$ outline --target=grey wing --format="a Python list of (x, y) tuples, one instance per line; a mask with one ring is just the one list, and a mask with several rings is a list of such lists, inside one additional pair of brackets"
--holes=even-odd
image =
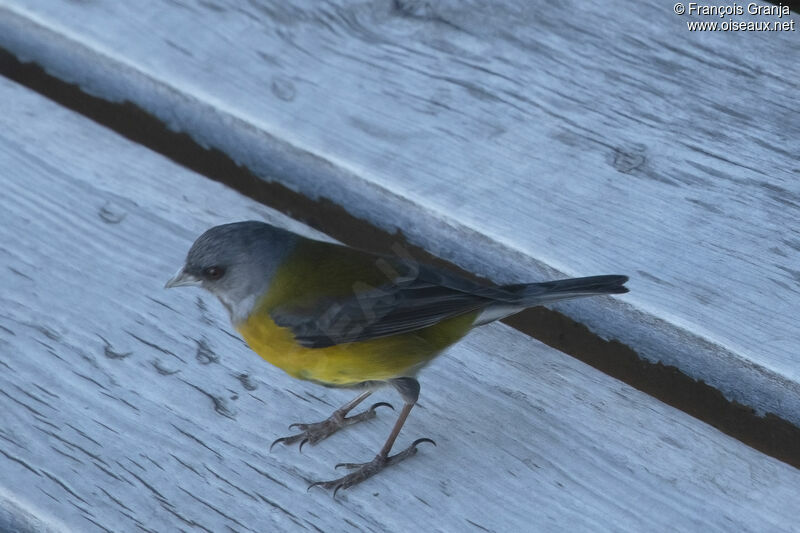
[(270, 314), (277, 325), (290, 328), (297, 342), (305, 347), (318, 348), (405, 333), (425, 328), (444, 320), (483, 308), (499, 299), (503, 300), (512, 296), (500, 288), (486, 287), (444, 271), (425, 266), (411, 265), (415, 274), (374, 289), (355, 294), (347, 298), (320, 302), (312, 309), (277, 308)]

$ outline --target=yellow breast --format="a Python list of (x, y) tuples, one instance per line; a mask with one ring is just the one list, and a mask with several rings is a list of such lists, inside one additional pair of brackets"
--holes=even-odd
[(413, 375), (416, 370), (428, 362), (445, 348), (459, 339), (469, 330), (477, 313), (472, 313), (454, 318), (416, 332), (322, 348), (306, 348), (297, 344), (290, 330), (277, 326), (262, 308), (236, 328), (251, 348), (264, 359), (296, 378), (315, 381), (336, 386), (354, 385), (366, 381), (381, 381), (396, 377)]
[(473, 325), (477, 312), (462, 315), (411, 333), (321, 348), (305, 348), (296, 343), (290, 330), (277, 326), (270, 316), (270, 311), (281, 305), (312, 307), (321, 294), (331, 298), (352, 296), (357, 287), (381, 286), (390, 280), (378, 257), (356, 250), (327, 243), (307, 240), (301, 242), (272, 278), (269, 288), (247, 320), (235, 326), (252, 349), (266, 360), (294, 377), (332, 385), (345, 386), (373, 380), (385, 380), (395, 377), (411, 375), (445, 348), (460, 339)]

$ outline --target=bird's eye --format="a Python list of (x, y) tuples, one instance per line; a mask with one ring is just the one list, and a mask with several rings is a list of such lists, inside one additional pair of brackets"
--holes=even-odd
[(217, 280), (221, 278), (224, 274), (224, 268), (217, 266), (212, 266), (204, 269), (203, 273), (205, 278), (211, 280)]

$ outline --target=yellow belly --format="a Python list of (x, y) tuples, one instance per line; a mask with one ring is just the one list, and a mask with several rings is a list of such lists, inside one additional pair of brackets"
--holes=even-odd
[(245, 321), (237, 325), (237, 329), (251, 348), (264, 359), (296, 378), (315, 381), (336, 386), (346, 386), (368, 381), (381, 381), (396, 377), (409, 376), (467, 333), (475, 320), (476, 312), (455, 317), (421, 330), (405, 334), (321, 348), (305, 348), (296, 343), (290, 330), (276, 325), (262, 307), (255, 312)]

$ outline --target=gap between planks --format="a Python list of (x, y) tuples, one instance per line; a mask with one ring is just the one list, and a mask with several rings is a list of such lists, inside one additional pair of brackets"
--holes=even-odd
[[(400, 245), (418, 260), (444, 267), (475, 279), (481, 279), (409, 243), (402, 234), (391, 234), (349, 213), (345, 208), (326, 199), (311, 199), (291, 190), (278, 182), (268, 182), (236, 163), (221, 150), (203, 148), (187, 134), (173, 132), (159, 119), (131, 103), (114, 103), (85, 93), (76, 85), (68, 83), (48, 74), (39, 65), (22, 62), (6, 50), (0, 48), (0, 74), (198, 173), (228, 186), (251, 198), (302, 222), (348, 245), (378, 252), (391, 252), (390, 247)], [(581, 324), (554, 310), (540, 307), (525, 311), (502, 321), (518, 330), (705, 422), (751, 447), (800, 469), (800, 428), (771, 412), (761, 417), (750, 407), (726, 399), (720, 391), (704, 382), (693, 379), (675, 367), (651, 362), (638, 356), (633, 348), (614, 340), (606, 341)]]

